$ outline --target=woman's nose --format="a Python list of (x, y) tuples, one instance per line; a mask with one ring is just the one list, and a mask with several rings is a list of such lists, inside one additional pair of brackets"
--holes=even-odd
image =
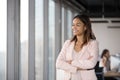
[(76, 29), (77, 26), (75, 25), (74, 24), (73, 29)]

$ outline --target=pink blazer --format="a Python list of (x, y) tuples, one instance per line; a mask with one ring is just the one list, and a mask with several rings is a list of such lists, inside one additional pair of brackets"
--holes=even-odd
[[(87, 69), (94, 68), (94, 67), (96, 64), (98, 60), (98, 51), (99, 53), (98, 42), (95, 40), (88, 41), (90, 42), (87, 45), (83, 46), (83, 47), (80, 52), (79, 60), (73, 60), (73, 55), (74, 43), (76, 42), (70, 42), (70, 40), (66, 40), (60, 52), (56, 61), (56, 68), (59, 69), (64, 70), (64, 80), (71, 80), (69, 79), (74, 80), (97, 80), (94, 69), (92, 70), (79, 70), (78, 72), (77, 67), (84, 69)], [(72, 62), (73, 63), (69, 64), (65, 61), (69, 61), (67, 60), (72, 60)], [(93, 57), (89, 59), (88, 59), (91, 55)]]

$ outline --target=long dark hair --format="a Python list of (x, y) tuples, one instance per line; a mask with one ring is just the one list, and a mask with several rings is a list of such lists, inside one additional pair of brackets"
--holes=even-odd
[(104, 55), (108, 52), (110, 51), (108, 49), (104, 49), (101, 56), (102, 59)]
[[(84, 24), (86, 27), (86, 29), (84, 33), (84, 37), (82, 46), (83, 48), (83, 45), (87, 44), (90, 40), (91, 39), (95, 40), (96, 38), (92, 31), (91, 26), (91, 22), (88, 16), (84, 14), (80, 14), (82, 15), (78, 15), (73, 18), (73, 20), (76, 18), (81, 20)], [(73, 39), (72, 37), (71, 42), (74, 41), (76, 42), (77, 40), (76, 34), (74, 37), (73, 35)]]

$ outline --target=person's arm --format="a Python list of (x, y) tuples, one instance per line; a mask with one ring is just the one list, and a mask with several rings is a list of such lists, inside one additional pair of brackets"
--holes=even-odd
[(81, 69), (89, 69), (94, 68), (98, 60), (98, 52), (99, 54), (98, 42), (96, 40), (91, 42), (88, 50), (91, 55), (91, 58), (84, 60), (76, 60), (72, 61), (71, 65), (72, 63), (72, 65)]
[(102, 58), (103, 63), (103, 67), (105, 67), (107, 63), (107, 61), (106, 57), (103, 56), (103, 60)]
[(60, 52), (56, 61), (56, 67), (57, 69), (61, 69), (67, 71), (67, 72), (76, 73), (77, 69), (77, 68), (72, 66), (70, 63), (72, 61), (66, 61), (65, 54), (66, 56), (66, 50), (70, 42), (68, 39), (64, 44)]

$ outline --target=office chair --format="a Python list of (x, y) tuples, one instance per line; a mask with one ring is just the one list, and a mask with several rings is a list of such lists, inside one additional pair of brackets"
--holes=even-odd
[(99, 67), (99, 61), (98, 61), (95, 67), (95, 72), (98, 79), (99, 80), (104, 80), (104, 78), (103, 67)]

